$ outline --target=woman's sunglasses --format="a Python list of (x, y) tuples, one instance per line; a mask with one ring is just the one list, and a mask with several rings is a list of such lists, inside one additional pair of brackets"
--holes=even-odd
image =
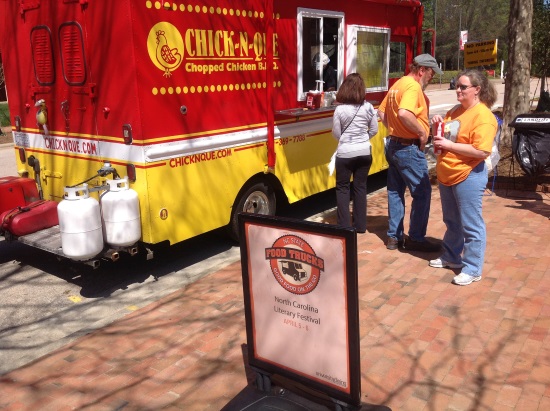
[(457, 85), (456, 87), (459, 89), (463, 91), (469, 88), (474, 87), (476, 86), (470, 85)]

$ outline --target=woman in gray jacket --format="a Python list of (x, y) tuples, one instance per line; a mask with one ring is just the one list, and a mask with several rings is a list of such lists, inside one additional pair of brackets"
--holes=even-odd
[[(334, 112), (332, 134), (338, 141), (335, 166), (336, 176), (337, 220), (338, 224), (345, 227), (354, 227), (358, 233), (366, 233), (367, 179), (372, 162), (371, 147), (369, 139), (378, 132), (378, 120), (377, 115), (372, 105), (365, 101), (365, 85), (361, 76), (356, 73), (348, 75), (340, 87), (336, 96), (337, 106)], [(350, 200), (350, 180), (353, 175), (353, 224), (349, 206)]]

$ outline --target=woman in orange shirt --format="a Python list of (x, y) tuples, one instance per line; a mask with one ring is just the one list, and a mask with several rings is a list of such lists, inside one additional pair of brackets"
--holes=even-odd
[(482, 200), (488, 178), (488, 173), (484, 160), (490, 155), (494, 138), (497, 132), (497, 121), (491, 109), (497, 97), (497, 92), (484, 74), (477, 70), (465, 70), (457, 76), (456, 89), (458, 104), (443, 117), (437, 115), (432, 118), (432, 123), (444, 121), (444, 137), (434, 137), (434, 150), (442, 152), (437, 159), (436, 168), (443, 213), (443, 219), (447, 229), (443, 239), (443, 254), (438, 258), (429, 262), (430, 266), (438, 268), (461, 268), (461, 273), (453, 278), (453, 284), (466, 285), (481, 280), (486, 242), (486, 229), (482, 214)]

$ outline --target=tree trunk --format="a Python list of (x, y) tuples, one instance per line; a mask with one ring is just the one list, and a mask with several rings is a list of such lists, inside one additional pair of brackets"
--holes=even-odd
[(502, 142), (511, 146), (512, 129), (506, 126), (515, 119), (516, 115), (528, 113), (530, 109), (530, 83), (531, 43), (533, 4), (532, 0), (510, 0), (510, 10), (508, 26), (509, 45), (507, 73), (505, 83), (505, 90), (503, 110), (503, 119), (505, 127), (503, 127)]

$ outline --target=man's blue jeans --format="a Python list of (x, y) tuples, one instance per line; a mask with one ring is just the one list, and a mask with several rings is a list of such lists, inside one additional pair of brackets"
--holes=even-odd
[(405, 145), (388, 139), (386, 147), (386, 158), (389, 164), (387, 181), (389, 227), (387, 233), (388, 237), (392, 237), (402, 241), (404, 234), (405, 201), (404, 196), (407, 187), (410, 191), (412, 198), (409, 227), (409, 237), (415, 241), (424, 241), (426, 233), (430, 209), (431, 195), (431, 187), (425, 154), (415, 145)]
[(484, 160), (472, 170), (466, 180), (452, 186), (446, 186), (439, 184), (440, 195), (443, 214), (443, 220), (447, 229), (443, 239), (443, 247), (444, 251), (441, 258), (449, 262), (463, 264), (462, 272), (474, 276), (481, 276), (486, 245), (486, 228), (482, 214), (482, 200), (488, 179), (488, 175)]

